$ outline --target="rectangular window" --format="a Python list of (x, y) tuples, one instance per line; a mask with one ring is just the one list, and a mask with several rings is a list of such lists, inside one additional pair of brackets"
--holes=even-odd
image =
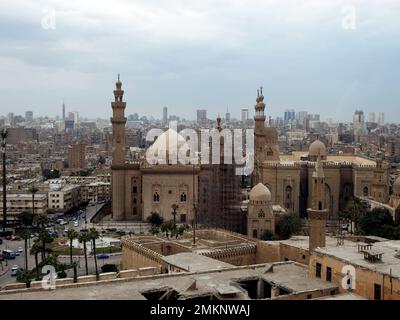
[(316, 276), (317, 278), (321, 278), (321, 267), (322, 267), (320, 263), (317, 263), (316, 266)]
[(326, 281), (327, 281), (331, 282), (332, 280), (332, 269), (329, 267), (327, 267), (326, 272)]

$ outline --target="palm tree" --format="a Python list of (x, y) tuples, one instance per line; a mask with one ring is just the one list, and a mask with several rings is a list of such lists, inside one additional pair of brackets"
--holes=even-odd
[(34, 218), (36, 222), (36, 225), (42, 228), (44, 228), (46, 223), (49, 221), (49, 220), (46, 215), (42, 214), (39, 214), (34, 217)]
[(25, 270), (28, 270), (28, 241), (30, 238), (31, 233), (29, 229), (25, 228), (19, 231), (19, 235), (24, 239), (25, 253)]
[(6, 129), (4, 128), (1, 132), (1, 146), (3, 154), (2, 161), (2, 170), (3, 190), (3, 231), (7, 230), (6, 229), (7, 221), (7, 212), (6, 191), (6, 141), (8, 133)]
[(39, 241), (41, 241), (41, 248), (42, 262), (45, 258), (46, 254), (46, 243), (50, 243), (53, 240), (46, 229), (45, 230), (44, 228), (39, 231), (39, 235), (38, 237)]
[(33, 185), (29, 188), (29, 191), (32, 195), (32, 213), (34, 216), (35, 206), (34, 202), (35, 198), (35, 194), (40, 190)]
[(86, 243), (91, 240), (88, 233), (86, 232), (81, 232), (78, 237), (78, 241), (81, 243), (83, 243), (84, 250), (85, 264), (86, 275), (88, 275), (89, 274), (88, 269), (87, 249)]
[(73, 229), (69, 229), (67, 233), (67, 236), (70, 242), (70, 261), (71, 265), (73, 264), (73, 260), (72, 256), (73, 250), (73, 240), (77, 238), (78, 238), (78, 232)]
[(173, 219), (174, 227), (176, 227), (176, 220), (177, 210), (179, 207), (180, 206), (174, 203), (171, 207), (173, 211), (172, 210)]
[(99, 276), (97, 264), (96, 249), (96, 239), (100, 238), (99, 237), (99, 233), (95, 228), (91, 228), (89, 231), (89, 236), (92, 241), (93, 246), (93, 250), (95, 265), (96, 275), (97, 281), (99, 277)]
[(34, 255), (35, 257), (35, 261), (36, 277), (37, 281), (39, 278), (39, 269), (38, 256), (39, 252), (43, 252), (42, 251), (41, 245), (39, 241), (35, 241), (32, 246), (30, 250), (30, 254)]

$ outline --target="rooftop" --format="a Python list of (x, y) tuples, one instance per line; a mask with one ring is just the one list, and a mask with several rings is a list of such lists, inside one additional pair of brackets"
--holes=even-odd
[[(326, 237), (326, 247), (313, 249), (318, 253), (328, 255), (353, 265), (363, 267), (379, 273), (388, 275), (391, 273), (392, 277), (400, 278), (400, 240), (388, 240), (377, 237), (365, 237), (367, 239), (379, 241), (374, 243), (373, 242), (371, 252), (374, 253), (382, 253), (382, 262), (371, 262), (365, 259), (363, 253), (358, 251), (358, 246), (361, 242), (345, 240), (343, 245), (337, 245), (337, 239), (332, 237)], [(309, 241), (307, 236), (295, 236), (288, 240), (281, 241), (281, 243), (303, 249), (308, 249)]]

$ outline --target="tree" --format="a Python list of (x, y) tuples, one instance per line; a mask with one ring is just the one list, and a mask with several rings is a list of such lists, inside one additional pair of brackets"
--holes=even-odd
[(18, 231), (19, 235), (24, 239), (24, 243), (25, 253), (24, 251), (25, 257), (25, 270), (28, 270), (28, 253), (29, 255), (28, 248), (28, 240), (30, 239), (31, 233), (29, 229), (25, 228), (22, 229)]
[(88, 270), (88, 266), (87, 249), (87, 245), (85, 244), (91, 240), (89, 236), (88, 232), (81, 232), (78, 237), (78, 241), (81, 243), (83, 243), (84, 256), (85, 260), (85, 265), (86, 275), (90, 274), (89, 273)]
[(266, 241), (275, 240), (275, 236), (273, 232), (270, 230), (264, 230), (263, 234), (261, 235), (261, 239)]
[(150, 228), (149, 232), (153, 235), (154, 235), (158, 234), (160, 230), (158, 229), (160, 228), (154, 225)]
[(46, 224), (49, 220), (47, 216), (43, 214), (39, 214), (35, 216), (34, 215), (34, 220), (37, 226), (44, 229)]
[[(340, 213), (340, 217), (350, 222), (350, 233), (353, 234), (353, 231), (358, 232), (360, 219), (366, 214), (368, 206), (366, 202), (357, 197), (353, 197), (347, 204), (345, 209)], [(353, 222), (354, 224), (355, 230), (353, 230)]]
[(175, 228), (176, 226), (176, 220), (177, 210), (179, 207), (180, 206), (174, 203), (171, 207), (172, 209), (173, 221)]
[(291, 214), (286, 214), (282, 216), (278, 223), (277, 228), (277, 233), (280, 237), (282, 239), (288, 239), (294, 234), (300, 231), (301, 229), (301, 220), (300, 218), (297, 214), (293, 213), (289, 213)]
[(160, 228), (162, 232), (165, 232), (166, 237), (168, 237), (170, 232), (171, 236), (174, 232), (175, 233), (176, 228), (176, 224), (175, 226), (173, 220), (165, 222), (160, 226)]
[(157, 212), (152, 212), (150, 216), (147, 219), (148, 222), (153, 226), (155, 226), (160, 227), (164, 220)]
[(367, 212), (361, 219), (359, 225), (360, 233), (364, 235), (371, 235), (385, 237), (390, 236), (394, 236), (390, 234), (396, 231), (390, 227), (394, 226), (394, 222), (392, 217), (388, 210), (380, 208), (376, 208)]
[(49, 233), (46, 229), (42, 228), (39, 232), (39, 234), (38, 238), (41, 243), (42, 247), (41, 253), (42, 255), (42, 261), (45, 259), (46, 255), (46, 245), (47, 243), (51, 243), (53, 240)]
[(57, 179), (61, 176), (59, 171), (54, 169), (55, 170), (45, 169), (42, 172), (42, 174), (45, 180), (52, 179)]
[(18, 270), (16, 275), (16, 279), (18, 282), (25, 283), (28, 289), (30, 286), (30, 284), (32, 280), (34, 277), (33, 273), (27, 269), (22, 269)]
[(77, 238), (78, 238), (78, 232), (73, 229), (69, 229), (67, 232), (67, 236), (69, 240), (70, 244), (70, 260), (71, 266), (73, 263), (73, 244), (73, 240)]
[(24, 211), (19, 214), (19, 219), (25, 227), (26, 226), (32, 226), (34, 220), (34, 216), (31, 212), (25, 211)]
[(42, 252), (42, 248), (40, 243), (39, 241), (35, 241), (32, 246), (30, 250), (30, 254), (35, 256), (35, 263), (36, 277), (37, 281), (40, 277), (39, 272), (38, 253)]
[(35, 206), (34, 199), (35, 201), (35, 194), (40, 190), (33, 185), (29, 188), (29, 191), (32, 195), (32, 213), (34, 216)]
[(91, 239), (93, 246), (93, 250), (95, 265), (96, 275), (97, 281), (99, 277), (99, 276), (97, 264), (96, 249), (96, 238), (97, 240), (100, 236), (99, 233), (95, 228), (91, 228), (89, 231), (89, 238)]

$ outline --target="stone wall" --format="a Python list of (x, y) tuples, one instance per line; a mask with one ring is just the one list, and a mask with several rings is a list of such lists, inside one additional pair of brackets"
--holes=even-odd
[[(390, 277), (381, 273), (357, 266), (354, 266), (356, 274), (355, 277), (355, 287), (353, 291), (354, 293), (359, 295), (368, 299), (374, 299), (374, 284), (380, 285), (382, 289), (381, 299), (390, 300), (400, 300), (400, 279), (398, 278)], [(326, 280), (326, 271), (329, 266), (332, 270), (332, 282), (338, 286), (340, 292), (346, 292), (346, 289), (343, 288), (341, 284), (343, 278), (346, 274), (342, 272), (344, 266), (348, 265), (348, 262), (340, 260), (334, 257), (320, 254), (313, 252), (310, 257), (309, 268), (311, 276), (316, 277), (316, 264), (321, 263), (321, 278)]]

